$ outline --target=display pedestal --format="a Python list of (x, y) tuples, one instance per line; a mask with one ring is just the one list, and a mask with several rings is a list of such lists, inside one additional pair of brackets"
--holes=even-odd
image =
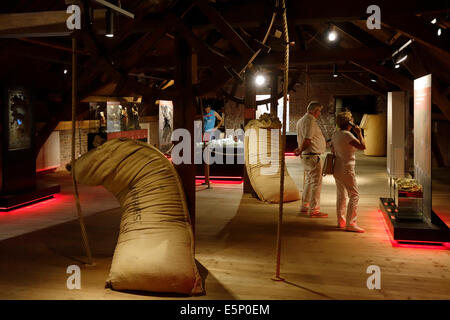
[(38, 184), (35, 189), (30, 191), (11, 194), (6, 194), (0, 195), (0, 210), (1, 212), (14, 210), (15, 209), (29, 205), (52, 198), (55, 194), (60, 192), (60, 185), (43, 185)]
[(389, 228), (394, 240), (409, 242), (450, 242), (450, 230), (434, 212), (432, 212), (434, 223), (427, 221), (427, 219), (418, 220), (398, 219), (399, 210), (395, 203), (394, 199), (390, 198), (380, 198), (379, 206), (388, 227)]

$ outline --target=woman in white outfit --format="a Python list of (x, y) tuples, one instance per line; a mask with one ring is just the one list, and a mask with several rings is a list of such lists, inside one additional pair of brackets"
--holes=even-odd
[[(359, 194), (355, 174), (355, 153), (357, 149), (361, 150), (365, 150), (365, 143), (361, 130), (358, 126), (353, 124), (352, 114), (347, 111), (338, 113), (336, 120), (339, 129), (334, 132), (332, 139), (332, 150), (335, 154), (334, 176), (337, 189), (337, 200), (336, 202), (338, 227), (347, 231), (360, 232), (364, 232), (364, 229), (356, 225), (357, 215), (357, 209), (359, 198)], [(355, 137), (350, 131), (353, 127), (357, 137)], [(346, 205), (347, 195), (349, 199)]]

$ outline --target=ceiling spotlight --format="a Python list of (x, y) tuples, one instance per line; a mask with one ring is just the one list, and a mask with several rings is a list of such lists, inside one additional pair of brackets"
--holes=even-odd
[(400, 48), (392, 54), (393, 61), (396, 69), (397, 67), (398, 69), (397, 65), (406, 60), (408, 56), (408, 51), (407, 47), (413, 42), (413, 39), (410, 39)]
[(68, 70), (66, 69), (64, 69), (63, 73), (66, 74), (68, 73)]
[(337, 66), (336, 64), (333, 64), (333, 77), (336, 78), (338, 77)]
[(106, 25), (105, 36), (110, 38), (114, 37), (114, 14), (112, 10), (108, 8), (106, 11), (106, 18), (105, 16), (106, 21)]
[(440, 36), (441, 36), (442, 32), (442, 30), (440, 27), (437, 32), (437, 35)]
[(335, 26), (331, 24), (329, 24), (327, 39), (328, 37), (328, 41), (332, 42), (336, 41), (338, 35), (337, 34), (336, 29), (335, 31)]
[(370, 81), (376, 83), (377, 81), (377, 77), (375, 75), (369, 74), (369, 77)]
[(396, 64), (399, 64), (407, 59), (408, 55), (406, 54), (400, 54), (402, 55), (398, 55), (396, 62)]
[(255, 79), (255, 81), (256, 85), (261, 86), (265, 83), (266, 80), (264, 76), (260, 74), (258, 74)]
[(336, 40), (337, 39), (337, 35), (336, 31), (332, 30), (330, 30), (328, 34), (328, 40), (332, 42)]
[(399, 64), (395, 64), (395, 69), (397, 69), (401, 66)]
[(437, 20), (435, 17), (431, 22), (432, 24), (436, 24)]

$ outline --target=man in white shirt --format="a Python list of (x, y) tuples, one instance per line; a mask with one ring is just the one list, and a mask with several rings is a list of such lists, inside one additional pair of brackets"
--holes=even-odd
[(301, 213), (306, 213), (311, 217), (326, 218), (328, 214), (320, 212), (320, 195), (322, 183), (322, 171), (323, 161), (320, 155), (325, 152), (326, 146), (326, 142), (322, 132), (317, 122), (323, 107), (318, 101), (311, 101), (307, 108), (307, 112), (297, 123), (297, 137), (298, 147), (295, 152), (303, 161), (306, 178), (302, 196), (302, 204)]

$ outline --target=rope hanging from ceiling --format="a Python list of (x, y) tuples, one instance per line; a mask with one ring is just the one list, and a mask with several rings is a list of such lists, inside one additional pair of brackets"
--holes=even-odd
[(271, 280), (279, 281), (283, 281), (284, 279), (280, 277), (281, 251), (281, 241), (283, 210), (285, 168), (285, 156), (286, 134), (287, 102), (288, 84), (289, 62), (289, 39), (285, 0), (282, 0), (282, 19), (284, 39), (285, 43), (284, 50), (284, 60), (283, 67), (284, 71), (283, 76), (283, 116), (280, 155), (281, 160), (280, 177), (280, 190), (279, 211), (277, 229), (276, 256), (276, 270), (275, 275)]

